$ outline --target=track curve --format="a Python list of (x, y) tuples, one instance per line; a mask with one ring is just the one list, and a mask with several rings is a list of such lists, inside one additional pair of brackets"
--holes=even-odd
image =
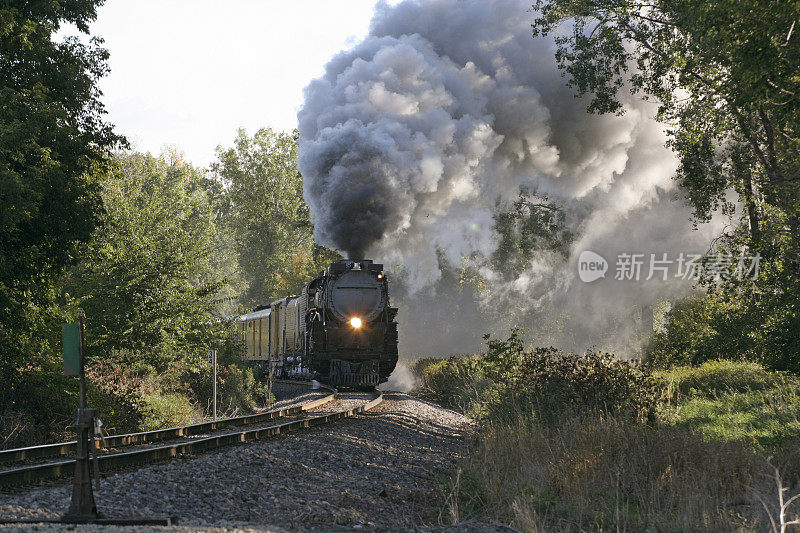
[[(198, 454), (222, 447), (265, 439), (306, 428), (322, 425), (353, 416), (371, 410), (383, 401), (381, 392), (363, 393), (373, 397), (361, 405), (314, 416), (313, 411), (336, 401), (337, 391), (328, 387), (324, 387), (332, 393), (296, 407), (174, 428), (106, 437), (106, 448), (123, 447), (131, 448), (98, 455), (100, 472), (104, 473), (118, 469), (134, 467), (189, 454)], [(0, 470), (0, 487), (12, 487), (72, 475), (75, 467), (75, 459), (62, 458), (38, 464), (19, 466)], [(74, 451), (75, 441), (0, 452), (0, 461), (22, 461), (45, 457), (63, 457)], [(198, 436), (215, 431), (220, 433), (208, 436)], [(165, 441), (181, 439), (177, 442), (160, 444)], [(233, 431), (223, 431), (233, 427), (241, 428)], [(242, 425), (251, 427), (241, 429)], [(252, 428), (255, 424), (262, 427)]]

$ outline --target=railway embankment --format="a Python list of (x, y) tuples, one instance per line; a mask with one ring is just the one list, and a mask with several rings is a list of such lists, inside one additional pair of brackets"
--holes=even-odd
[[(286, 435), (273, 440), (235, 446), (201, 455), (181, 458), (103, 477), (96, 492), (97, 504), (107, 515), (126, 516), (166, 515), (179, 517), (179, 525), (167, 529), (216, 531), (351, 530), (411, 530), (435, 528), (446, 516), (439, 517), (443, 495), (441, 489), (465, 456), (474, 425), (468, 417), (405, 394), (385, 393), (383, 402), (369, 412), (328, 425)], [(68, 502), (71, 488), (66, 482), (0, 495), (0, 515), (6, 517), (54, 519), (62, 514)], [(62, 531), (68, 526), (48, 525), (27, 526), (36, 531)], [(0, 525), (0, 530), (18, 530), (20, 525)], [(142, 527), (137, 530), (165, 530)]]

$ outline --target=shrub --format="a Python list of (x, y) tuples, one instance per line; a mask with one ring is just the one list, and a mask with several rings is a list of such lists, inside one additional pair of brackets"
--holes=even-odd
[(655, 333), (644, 353), (649, 364), (659, 368), (668, 368), (678, 365), (697, 365), (722, 358), (729, 360), (756, 362), (771, 370), (800, 372), (800, 285), (796, 284), (785, 292), (773, 294), (769, 292), (754, 294), (746, 286), (742, 291), (724, 292), (714, 292), (701, 296), (694, 296), (675, 303), (670, 311), (665, 315), (666, 323), (663, 329)]
[(539, 348), (526, 353), (519, 330), (513, 330), (509, 338), (503, 341), (489, 340), (486, 354), (435, 361), (427, 360), (417, 364), (414, 370), (420, 378), (419, 394), (450, 408), (457, 409), (479, 419), (513, 419), (519, 416), (532, 416), (545, 421), (590, 410), (601, 411), (619, 416), (627, 416), (638, 421), (653, 421), (667, 401), (667, 390), (664, 382), (650, 375), (648, 371), (636, 362), (622, 361), (607, 353), (592, 352), (582, 355), (560, 351), (553, 348)]
[[(231, 337), (219, 346), (218, 352), (217, 389), (218, 411), (234, 412), (238, 410), (251, 410), (257, 407), (256, 398), (264, 398), (265, 394), (263, 388), (257, 380), (253, 370), (245, 365), (241, 357), (241, 343)], [(206, 412), (210, 412), (213, 399), (213, 367), (202, 360), (198, 365), (190, 367), (183, 372), (181, 378), (185, 383), (185, 387), (192, 399), (200, 409)]]
[(588, 411), (598, 411), (643, 422), (653, 422), (666, 404), (667, 390), (664, 382), (652, 376), (635, 361), (623, 361), (607, 353), (590, 351), (583, 355), (563, 352), (551, 347), (537, 349), (525, 355), (516, 375), (514, 385), (509, 388), (509, 399), (519, 408), (530, 407), (539, 420), (547, 422)]
[(100, 417), (106, 430), (110, 433), (121, 433), (138, 431), (145, 415), (146, 403), (144, 399), (143, 380), (128, 370), (112, 356), (112, 359), (96, 363), (87, 368), (88, 397), (87, 401), (90, 407), (98, 409)]
[(144, 395), (144, 417), (141, 424), (141, 429), (146, 431), (174, 427), (190, 424), (198, 421), (203, 417), (194, 408), (192, 404), (186, 396), (176, 393), (156, 393)]
[(414, 371), (418, 378), (417, 394), (448, 408), (458, 410), (462, 412), (469, 413), (476, 402), (480, 401), (482, 392), (490, 386), (491, 382), (485, 375), (481, 366), (479, 356), (453, 356), (448, 359), (435, 361), (431, 360), (415, 366)]
[[(0, 415), (0, 441), (5, 448), (27, 446), (72, 439), (74, 434), (71, 428), (79, 402), (79, 386), (76, 378), (63, 375), (63, 367), (59, 359), (40, 357), (34, 364), (21, 370), (21, 379), (13, 388), (12, 402), (5, 406)], [(136, 431), (143, 417), (143, 402), (140, 387), (141, 380), (112, 361), (86, 367), (87, 381), (87, 406), (99, 409), (99, 415), (110, 432)]]

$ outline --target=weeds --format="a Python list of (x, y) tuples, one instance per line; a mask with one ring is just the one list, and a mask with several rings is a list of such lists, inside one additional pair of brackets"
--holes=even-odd
[[(585, 416), (563, 420), (558, 426), (541, 424), (528, 420), (519, 420), (517, 424), (490, 424), (466, 461), (460, 483), (455, 485), (454, 507), (478, 513), (491, 509), (500, 519), (523, 531), (536, 530), (543, 524), (560, 529), (569, 526), (574, 529), (604, 530), (618, 527), (622, 530), (642, 530), (646, 528), (665, 531), (714, 530), (721, 524), (746, 524), (729, 504), (744, 499), (757, 469), (755, 457), (746, 448), (708, 440), (681, 428), (643, 426), (624, 419)], [(474, 479), (473, 484), (464, 483), (464, 479)]]
[[(489, 343), (487, 354), (418, 362), (416, 368), (424, 396), (478, 418), (481, 432), (455, 477), (446, 486), (439, 519), (462, 524), (488, 515), (522, 531), (565, 530), (746, 531), (769, 528), (783, 533), (798, 525), (793, 509), (800, 498), (786, 495), (800, 484), (800, 454), (792, 452), (800, 441), (800, 379), (790, 374), (766, 371), (756, 363), (712, 361), (699, 366), (652, 372), (648, 366), (619, 360), (606, 353), (570, 354), (551, 348), (526, 351), (515, 331), (507, 341)], [(784, 463), (783, 471), (768, 465), (765, 457), (771, 453)], [(778, 483), (777, 498), (770, 497)]]

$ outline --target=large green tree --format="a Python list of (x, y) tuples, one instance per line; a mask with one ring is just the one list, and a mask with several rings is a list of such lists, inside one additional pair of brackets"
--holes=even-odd
[(694, 344), (687, 357), (694, 362), (722, 356), (756, 359), (778, 369), (800, 370), (800, 132), (800, 2), (770, 0), (536, 0), (534, 36), (554, 32), (559, 65), (578, 94), (589, 96), (589, 111), (625, 113), (618, 92), (628, 89), (660, 103), (658, 117), (668, 125), (669, 143), (681, 161), (676, 177), (699, 222), (709, 219), (717, 210), (738, 215), (738, 221), (717, 242), (716, 251), (736, 256), (743, 252), (761, 257), (759, 275), (753, 279), (737, 277), (735, 260), (727, 277), (704, 280), (711, 292), (704, 301), (689, 303), (687, 309), (704, 309), (697, 321), (681, 320), (681, 308), (666, 333), (657, 335), (662, 355), (668, 354), (670, 344), (684, 338), (704, 339)]
[(791, 1), (757, 0), (539, 0), (533, 6), (538, 14), (533, 24), (535, 36), (556, 31), (557, 61), (578, 93), (591, 95), (589, 111), (625, 113), (618, 92), (624, 88), (659, 101), (659, 118), (669, 125), (670, 144), (682, 161), (677, 176), (699, 220), (706, 220), (725, 203), (726, 193), (737, 192), (745, 209), (749, 245), (756, 250), (767, 241), (790, 239), (783, 251), (794, 263), (793, 274), (797, 277), (800, 242), (800, 38), (800, 4)]
[(189, 356), (200, 358), (215, 332), (215, 322), (211, 318), (226, 300), (232, 298), (231, 283), (235, 275), (235, 257), (231, 254), (226, 235), (219, 230), (202, 172), (184, 161), (180, 153), (169, 151), (158, 157), (138, 153), (119, 155), (117, 159), (118, 167), (103, 183), (103, 199), (108, 213), (107, 222), (97, 233), (83, 261), (71, 271), (65, 287), (69, 293), (70, 305), (82, 307), (87, 316), (87, 338), (90, 356), (106, 358), (116, 351), (131, 363), (143, 363), (160, 370), (172, 361)]
[(250, 137), (241, 129), (232, 147), (216, 149), (218, 161), (211, 166), (218, 181), (218, 193), (217, 205), (220, 216), (235, 237), (240, 269), (248, 285), (242, 303), (249, 305), (266, 302), (293, 294), (319, 270), (337, 257), (335, 253), (317, 245), (314, 241), (308, 206), (304, 202), (302, 190), (302, 178), (297, 168), (297, 135), (278, 132), (263, 127)]
[(105, 170), (109, 153), (121, 140), (104, 121), (97, 81), (107, 70), (107, 54), (98, 39), (84, 45), (75, 37), (56, 42), (53, 35), (63, 24), (70, 23), (86, 34), (101, 1), (81, 0), (53, 2), (15, 0), (0, 2), (0, 345), (4, 346), (0, 365), (6, 391), (11, 391), (18, 366), (46, 347), (44, 330), (57, 329), (47, 322), (55, 292), (54, 283), (66, 265), (73, 261), (78, 246), (89, 239), (101, 219), (102, 206), (97, 179)]

